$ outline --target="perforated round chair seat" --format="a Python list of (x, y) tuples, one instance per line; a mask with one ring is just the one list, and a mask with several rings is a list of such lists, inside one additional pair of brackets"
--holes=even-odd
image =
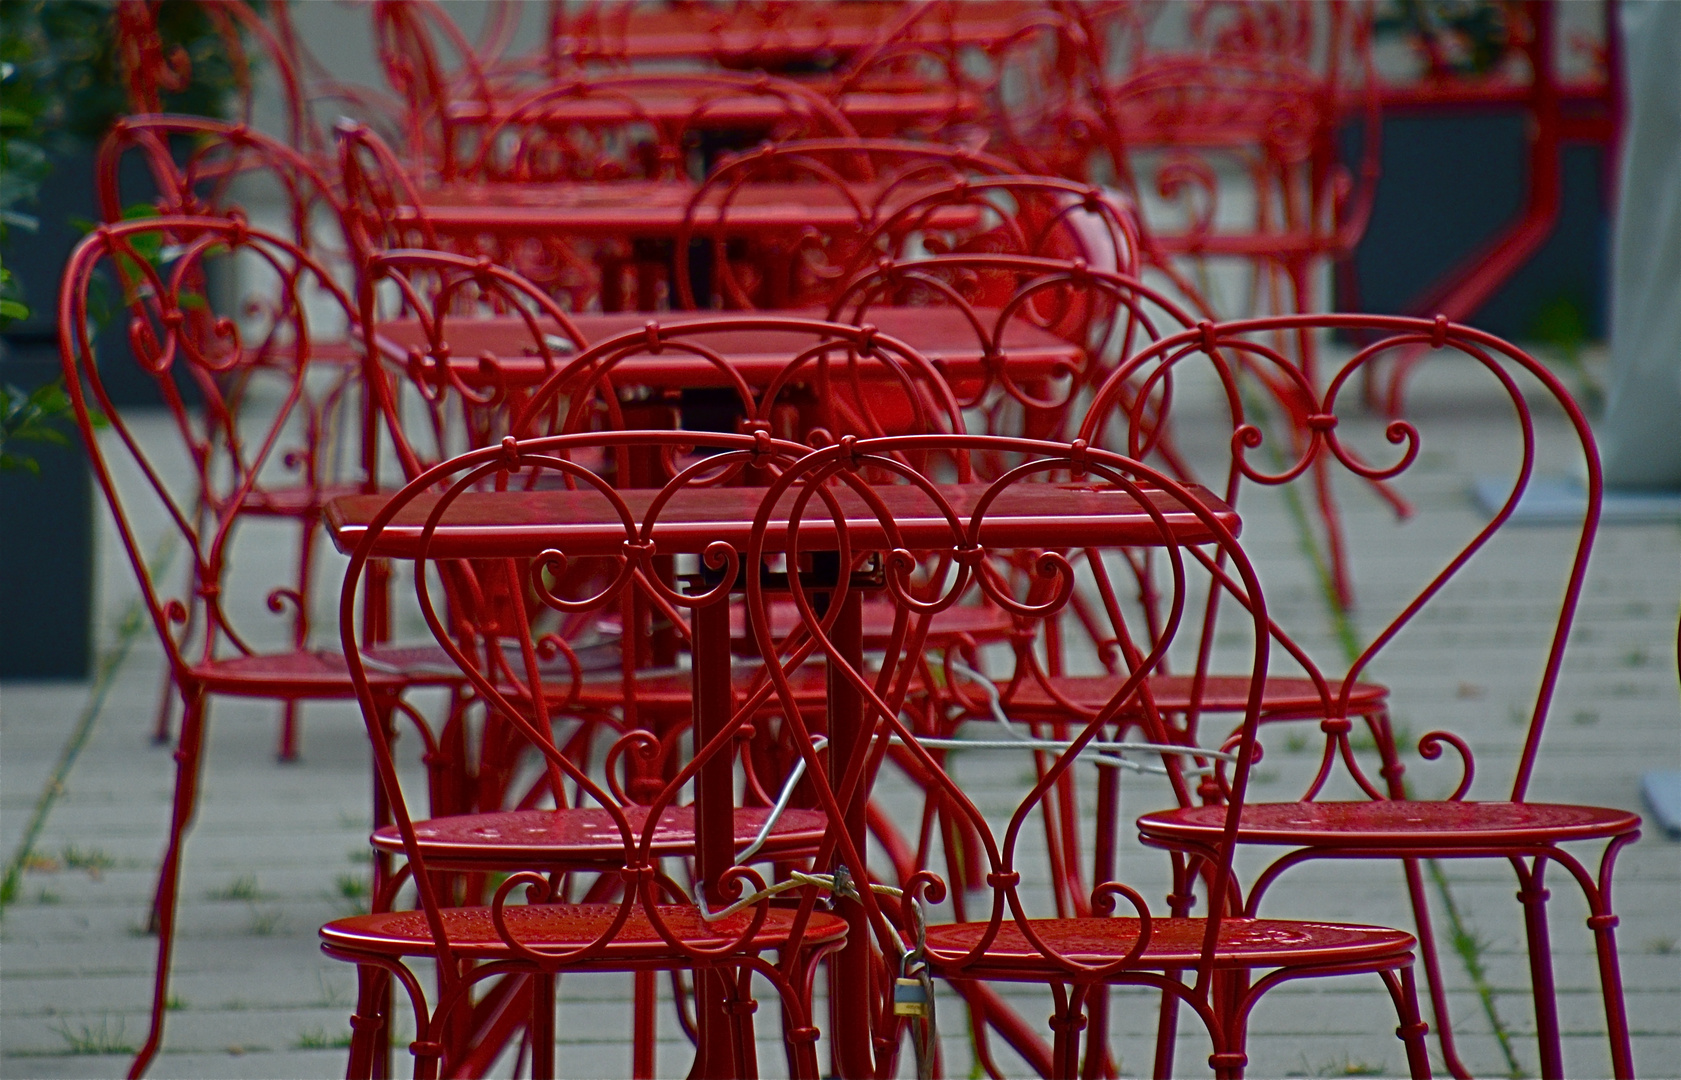
[[(1012, 618), (1006, 611), (992, 604), (960, 604), (940, 611), (931, 620), (928, 632), (928, 645), (937, 648), (961, 636), (967, 636), (981, 642), (1006, 639), (1013, 628)], [(878, 646), (884, 643), (892, 632), (894, 609), (892, 602), (872, 597), (864, 599), (860, 606), (863, 637), (866, 647)], [(801, 623), (798, 608), (792, 600), (778, 597), (768, 604), (772, 636), (780, 641)], [(731, 613), (733, 638), (742, 639), (747, 635), (745, 612), (736, 607)]]
[[(1539, 803), (1376, 800), (1368, 801), (1329, 801), (1244, 805), (1240, 816), (1239, 840), (1246, 843), (1316, 847), (1414, 847), (1422, 849), (1476, 848), (1528, 842), (1555, 842), (1609, 837), (1637, 829), (1641, 820), (1637, 814), (1609, 808)], [(1226, 811), (1224, 806), (1203, 806), (1146, 814), (1137, 821), (1140, 833), (1148, 839), (1210, 841), (1221, 835)]]
[[(255, 696), (289, 698), (351, 698), (356, 691), (343, 657), (335, 653), (306, 651), (229, 657), (194, 666), (191, 673), (208, 691), (235, 696)], [(374, 689), (398, 690), (410, 681), (400, 675), (369, 672), (369, 683)]]
[[(626, 843), (608, 811), (598, 806), (560, 809), (534, 809), (448, 816), (413, 823), (422, 856), (428, 862), (493, 866), (624, 865)], [(827, 827), (827, 817), (820, 811), (792, 808), (783, 811), (758, 853), (765, 858), (791, 858), (815, 853)], [(655, 830), (651, 855), (656, 858), (692, 855), (696, 847), (693, 806), (666, 807)], [(769, 807), (737, 808), (733, 813), (737, 851), (754, 841), (770, 814)], [(370, 840), (378, 850), (402, 855), (404, 846), (395, 826), (381, 827)], [(634, 845), (639, 843), (647, 818), (647, 807), (629, 806), (623, 809)]]
[[(1414, 947), (1414, 937), (1402, 931), (1383, 927), (1306, 921), (1234, 918), (1222, 920), (1215, 966), (1231, 968), (1303, 966), (1325, 963), (1359, 962), (1403, 955)], [(1006, 917), (979, 963), (960, 967), (938, 957), (972, 950), (981, 940), (989, 924), (976, 922), (929, 926), (925, 937), (935, 973), (963, 977), (982, 973), (1038, 978), (1062, 969), (1030, 942), (1018, 924)], [(1138, 919), (1117, 917), (1028, 920), (1030, 927), (1051, 951), (1077, 962), (1096, 966), (1121, 960), (1137, 943), (1141, 923)], [(1136, 965), (1147, 970), (1195, 966), (1202, 953), (1207, 924), (1203, 919), (1152, 919), (1149, 943)]]
[[(689, 670), (658, 669), (637, 673), (634, 684), (638, 708), (681, 710), (685, 716), (693, 708), (693, 676)], [(622, 677), (615, 671), (594, 673), (582, 681), (572, 704), (609, 709), (621, 704), (624, 698)], [(791, 674), (790, 682), (796, 698), (802, 707), (820, 708), (826, 700), (826, 681), (820, 664), (814, 662), (803, 665)], [(557, 695), (570, 693), (570, 684), (560, 681), (556, 686)], [(735, 686), (737, 699), (741, 701), (746, 682), (736, 681)], [(778, 700), (773, 693), (766, 706), (775, 709)], [(742, 671), (757, 670), (757, 665), (742, 665)]]
[[(1267, 719), (1313, 718), (1323, 715), (1324, 707), (1320, 694), (1311, 679), (1294, 677), (1268, 678), (1263, 690), (1262, 716)], [(1064, 676), (1051, 679), (1057, 691), (1080, 708), (1095, 711), (1105, 706), (1123, 684), (1124, 676)], [(1203, 686), (1199, 707), (1205, 712), (1242, 712), (1247, 706), (1249, 679), (1244, 676), (1208, 677)], [(1024, 679), (1004, 703), (1011, 715), (1026, 719), (1060, 712), (1060, 706), (1044, 687), (1032, 679)], [(1159, 710), (1178, 713), (1191, 707), (1194, 680), (1189, 675), (1152, 676), (1147, 683)], [(1378, 711), (1387, 699), (1388, 689), (1379, 684), (1356, 683), (1350, 694), (1348, 713), (1358, 715)], [(1333, 702), (1342, 691), (1341, 681), (1331, 681), (1327, 684)]]
[(363, 490), (359, 485), (344, 484), (319, 487), (300, 486), (254, 490), (247, 495), (240, 508), (242, 513), (268, 517), (298, 517), (319, 516), (328, 501), (336, 497), (360, 494)]
[[(509, 905), (505, 909), (506, 923), (515, 940), (526, 947), (556, 951), (578, 949), (598, 941), (610, 929), (620, 910), (619, 904), (571, 904)], [(318, 931), (325, 946), (359, 952), (398, 956), (423, 956), (435, 953), (434, 939), (424, 912), (409, 911), (352, 916), (332, 921)], [(687, 955), (675, 949), (656, 931), (646, 912), (638, 906), (587, 964), (600, 967), (662, 959), (684, 960)], [(449, 944), (464, 957), (489, 959), (514, 957), (495, 927), (489, 907), (446, 908), (440, 913)], [(656, 910), (673, 936), (698, 950), (724, 948), (748, 927), (756, 912), (746, 910), (712, 923), (704, 922), (695, 908), (685, 905), (661, 905)], [(788, 943), (797, 912), (788, 908), (770, 908), (762, 924), (743, 947), (744, 952), (782, 948)], [(810, 917), (801, 943), (808, 946), (828, 944), (844, 939), (848, 925), (838, 916), (815, 911)]]

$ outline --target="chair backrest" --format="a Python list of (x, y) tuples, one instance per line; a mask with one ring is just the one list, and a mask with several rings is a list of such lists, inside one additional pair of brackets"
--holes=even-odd
[(771, 140), (856, 137), (857, 133), (838, 108), (823, 95), (800, 83), (762, 74), (699, 72), (598, 75), (568, 80), (517, 99), (459, 105), (451, 113), (449, 135), (439, 167), (443, 180), (491, 183), (639, 179), (697, 179), (705, 175), (707, 155), (728, 145), (724, 138), (745, 131)]
[[(1555, 689), (1599, 519), (1602, 480), (1595, 442), (1584, 415), (1558, 377), (1524, 351), (1499, 338), (1446, 320), (1335, 314), (1205, 323), (1155, 342), (1120, 365), (1096, 394), (1079, 436), (1144, 458), (1154, 452), (1155, 417), (1139, 424), (1143, 402), (1158, 398), (1174, 379), (1213, 387), (1214, 417), (1197, 418), (1204, 430), (1219, 430), (1230, 448), (1219, 471), (1204, 481), (1233, 506), (1270, 509), (1246, 516), (1246, 537), (1254, 538), (1260, 521), (1280, 521), (1295, 534), (1286, 541), (1312, 548), (1321, 569), (1332, 563), (1326, 552), (1334, 544), (1362, 582), (1359, 606), (1340, 612), (1327, 572), (1321, 573), (1335, 632), (1327, 641), (1316, 605), (1311, 625), (1273, 626), (1276, 652), (1310, 678), (1330, 707), (1320, 719), (1327, 745), (1305, 795), (1317, 797), (1340, 762), (1359, 791), (1370, 797), (1399, 797), (1403, 791), (1385, 716), (1369, 718), (1382, 760), (1381, 776), (1370, 776), (1357, 759), (1349, 725), (1374, 708), (1358, 701), (1359, 682), (1405, 670), (1391, 655), (1409, 631), (1477, 586), (1468, 564), (1494, 542), (1531, 486), (1539, 457), (1568, 472), (1577, 459), (1585, 477), (1579, 529), (1560, 541), (1557, 562), (1562, 594), (1538, 663), (1538, 687), (1531, 705), (1513, 704), (1514, 715), (1528, 713), (1512, 786), (1500, 796), (1523, 800)], [(1342, 407), (1370, 369), (1424, 351), (1442, 375), (1455, 379), (1456, 400), (1478, 403), (1467, 412), (1423, 410), (1384, 422)], [(1430, 478), (1432, 456), (1444, 453), (1478, 461), (1477, 499), (1489, 515), (1459, 522), (1460, 514), (1416, 511), (1439, 498)], [(1329, 332), (1365, 336), (1318, 390), (1290, 357), (1298, 336)], [(1453, 798), (1465, 796), (1474, 774), (1471, 746), (1453, 732), (1432, 730), (1418, 739), (1419, 753), (1431, 760), (1451, 745), (1461, 758), (1462, 773)], [(1366, 491), (1344, 493), (1342, 507), (1365, 506), (1359, 523), (1340, 526), (1332, 480), (1339, 473)], [(1325, 536), (1287, 509), (1288, 502), (1329, 507)], [(1440, 677), (1476, 683), (1486, 672), (1454, 672), (1451, 664), (1433, 664)], [(1204, 626), (1198, 670), (1206, 670), (1215, 621)], [(1370, 516), (1392, 510), (1396, 531), (1382, 530)], [(1536, 583), (1544, 579), (1545, 556), (1534, 553)]]
[[(367, 366), (364, 377), (404, 479), (411, 479), (442, 461), (467, 450), (497, 444), (504, 436), (525, 433), (513, 427), (515, 415), (524, 415), (533, 388), (571, 363), (587, 344), (571, 319), (544, 290), (487, 259), (427, 250), (401, 249), (374, 255), (367, 263), (359, 301)], [(500, 357), (518, 361), (513, 365), (498, 363)], [(534, 418), (529, 423), (543, 434), (540, 422)]]
[[(1153, 262), (1185, 254), (1288, 260), (1344, 254), (1357, 243), (1369, 218), (1380, 151), (1378, 84), (1371, 56), (1372, 9), (1339, 2), (1321, 4), (1212, 2), (1171, 12), (1179, 18), (1165, 35), (1149, 26), (1130, 25), (1118, 36), (1097, 11), (1073, 9), (1086, 23), (1091, 92), (1100, 126), (1090, 134), (1102, 140), (1114, 183), (1151, 210), (1148, 223)], [(1222, 172), (1234, 171), (1250, 182), (1254, 213), (1238, 220), (1221, 209)], [(1358, 163), (1352, 170), (1343, 162), (1342, 128), (1353, 117), (1362, 128)], [(1144, 198), (1155, 190), (1162, 200)]]
[[(283, 217), (277, 228), (304, 250), (319, 250), (323, 224), (337, 231), (345, 213), (335, 179), (298, 151), (245, 125), (194, 116), (142, 115), (119, 118), (100, 146), (95, 163), (100, 214), (108, 224), (123, 220), (135, 207), (134, 195), (123, 192), (124, 161), (139, 159), (155, 186), (153, 211), (162, 215), (229, 217), (237, 213), (251, 219), (247, 204), (265, 206), (277, 193)], [(325, 246), (330, 253), (341, 245), (335, 240)], [(272, 227), (259, 216), (255, 224)]]
[[(874, 257), (865, 241), (874, 231), (880, 213), (891, 212), (917, 196), (970, 177), (1018, 173), (1012, 163), (988, 153), (942, 144), (889, 139), (804, 139), (770, 143), (719, 159), (690, 200), (674, 247), (673, 304), (680, 307), (785, 308), (828, 303), (835, 289)], [(783, 238), (767, 252), (765, 243), (743, 247), (743, 230), (735, 225), (753, 208), (753, 193), (765, 184), (798, 185), (801, 205), (837, 210), (823, 228), (811, 223), (792, 239)]]
[[(651, 920), (669, 947), (696, 957), (739, 952), (763, 919), (765, 900), (709, 925), (713, 940), (667, 926), (658, 905), (692, 905), (688, 894), (650, 853), (667, 811), (687, 802), (691, 783), (716, 798), (732, 799), (743, 723), (777, 703), (767, 688), (684, 754), (680, 729), (667, 742), (647, 731), (629, 730), (598, 757), (567, 754), (556, 743), (549, 723), (568, 704), (568, 643), (551, 628), (569, 617), (612, 612), (629, 593), (646, 597), (683, 616), (729, 602), (732, 582), (675, 587), (657, 561), (681, 559), (685, 576), (740, 564), (705, 520), (720, 498), (734, 493), (732, 522), (752, 522), (760, 490), (738, 483), (746, 472), (784, 468), (806, 449), (761, 435), (624, 430), (502, 442), (444, 462), (415, 477), (373, 515), (351, 556), (342, 593), (341, 628), (350, 670), (368, 723), (378, 775), (406, 848), (409, 871), (445, 971), (439, 1000), (448, 1001), (460, 978), (439, 912), (454, 900), (442, 895), (415, 834), (414, 821), (383, 726), (388, 704), (376, 697), (358, 645), (367, 576), (380, 559), (394, 554), (413, 565), (414, 600), (436, 641), (471, 687), (470, 702), (503, 745), (535, 754), (544, 773), (534, 805), (571, 806), (578, 815), (595, 815), (595, 848), (584, 867), (622, 876), (626, 886), (599, 935), (567, 954), (542, 953), (550, 969), (600, 955), (630, 918)], [(591, 525), (522, 544), (515, 526), (498, 541), (492, 530), (462, 544), (449, 527), (457, 514), (494, 514), (510, 501), (527, 501), (543, 520)], [(710, 452), (659, 486), (636, 491), (592, 466), (624, 447), (666, 459), (701, 447)], [(497, 886), (491, 902), (498, 935), (527, 960), (537, 956), (519, 943), (528, 915), (508, 901), (515, 888), (536, 884), (531, 903), (559, 900), (546, 875), (519, 872)], [(492, 633), (473, 615), (482, 597), (463, 585), (482, 585), (516, 613)], [(708, 884), (715, 896), (743, 883), (749, 892), (763, 883), (755, 872), (739, 867)], [(439, 579), (459, 584), (440, 592)], [(462, 623), (479, 629), (464, 637)]]
[[(946, 308), (972, 331), (976, 346), (988, 360), (978, 378), (949, 376), (976, 433), (1038, 437), (1069, 437), (1081, 419), (1084, 402), (1121, 362), (1148, 344), (1193, 325), (1190, 316), (1168, 297), (1128, 274), (1094, 267), (1083, 260), (1056, 259), (1017, 254), (952, 254), (920, 259), (886, 260), (850, 281), (831, 306), (829, 317), (835, 321), (868, 322), (874, 309), (886, 304)], [(1180, 479), (1189, 479), (1188, 468), (1173, 455), (1173, 441), (1162, 430), (1160, 446)], [(1049, 354), (1059, 341), (1071, 346), (1071, 356), (1056, 359)]]
[[(192, 665), (269, 645), (259, 622), (309, 604), (288, 582), (265, 591), (262, 555), (240, 562), (234, 554), (252, 512), (298, 494), (310, 498), (333, 473), (332, 415), (344, 390), (342, 369), (310, 363), (312, 338), (342, 335), (354, 325), (354, 306), (321, 264), (286, 238), (257, 231), (238, 219), (161, 217), (98, 227), (72, 254), (61, 287), (59, 317), (64, 378), (99, 484), (111, 508), (122, 546), (140, 582), (144, 601), (174, 670), (183, 680)], [(135, 365), (161, 396), (165, 410), (127, 417), (114, 406), (104, 380), (117, 365)], [(187, 591), (174, 596), (159, 581), (160, 554), (178, 549), (188, 562)], [(113, 308), (123, 334), (95, 335), (99, 322)], [(181, 385), (191, 386), (201, 403), (185, 401)]]
[(425, 213), (418, 184), (386, 142), (367, 125), (345, 119), (336, 126), (342, 196), (343, 232), (353, 259), (359, 270), (382, 251), (400, 248), (438, 249), (440, 240)]
[[(832, 845), (817, 853), (815, 868), (847, 867), (890, 968), (922, 949), (920, 924), (930, 926), (926, 949), (950, 972), (990, 964), (994, 944), (1066, 970), (1072, 981), (1125, 975), (1151, 936), (1148, 905), (1139, 893), (1104, 872), (1083, 902), (1085, 910), (1108, 915), (1122, 899), (1139, 913), (1137, 945), (1120, 960), (1100, 963), (1030, 918), (1064, 915), (1052, 905), (1032, 830), (1059, 784), (1098, 765), (1098, 785), (1113, 784), (1120, 756), (1179, 775), (1205, 766), (1232, 805), (1224, 834), (1208, 853), (1212, 915), (1196, 966), (1199, 990), (1206, 991), (1227, 888), (1238, 813), (1249, 775), (1269, 644), (1258, 578), (1231, 531), (1235, 518), (1139, 462), (1080, 443), (977, 436), (907, 436), (851, 441), (815, 451), (781, 472), (768, 488), (746, 557), (749, 621), (762, 654), (782, 661), (771, 672), (797, 747), (810, 745), (804, 717), (789, 714), (792, 672), (802, 663), (820, 662), (830, 679), (829, 753), (805, 752), (819, 804), (832, 816)], [(1130, 545), (1160, 549), (1166, 620), (1152, 635), (1135, 626), (1131, 636), (1141, 644), (1105, 704), (1056, 732), (934, 730), (919, 723), (914, 705), (932, 620), (953, 606), (978, 596), (1010, 613), (1022, 638), (1035, 638), (1093, 583), (1080, 577), (1069, 551), (1093, 549), (1101, 560)], [(1254, 681), (1236, 738), (1227, 747), (1174, 754), (1115, 745), (1135, 714), (1149, 708), (1148, 682), (1202, 587), (1220, 590), (1233, 582), (1252, 608), (1252, 635), (1232, 653)], [(846, 826), (871, 796), (897, 808), (910, 798), (927, 807), (917, 852), (903, 868), (880, 868)], [(1012, 457), (1016, 467), (988, 483), (959, 486), (896, 464), (908, 453), (932, 451)], [(893, 634), (865, 660), (856, 642), (858, 605), (864, 592), (893, 609)], [(759, 571), (774, 559), (815, 567), (818, 552), (830, 552), (839, 572), (768, 578)], [(801, 619), (786, 639), (772, 633), (771, 609), (780, 586), (790, 592)], [(965, 853), (953, 847), (965, 831), (977, 838), (967, 857), (980, 860), (979, 895), (960, 888)], [(956, 920), (982, 925), (961, 947), (939, 946), (932, 927)], [(1036, 757), (1034, 780), (986, 780), (1020, 776), (1019, 757), (993, 770), (1000, 743), (1011, 743), (1009, 754)], [(877, 885), (904, 889), (898, 904), (875, 895)], [(1025, 566), (1021, 575), (995, 573), (1000, 566)], [(1069, 507), (1094, 516), (1073, 525)], [(883, 1015), (884, 1032), (902, 1031)]]
[[(879, 88), (889, 90), (918, 89), (945, 97), (946, 139), (981, 136), (993, 152), (1020, 163), (1026, 170), (1054, 175), (1085, 175), (1063, 166), (1063, 152), (1088, 143), (1082, 131), (1069, 132), (1069, 125), (1089, 122), (1083, 83), (1085, 48), (1079, 21), (1060, 5), (1023, 5), (1013, 10), (991, 5), (1000, 15), (989, 15), (987, 5), (964, 4), (959, 0), (937, 0), (906, 6), (896, 20), (885, 24), (874, 45), (855, 54), (831, 82), (835, 94)], [(978, 17), (993, 23), (985, 29), (963, 25)]]

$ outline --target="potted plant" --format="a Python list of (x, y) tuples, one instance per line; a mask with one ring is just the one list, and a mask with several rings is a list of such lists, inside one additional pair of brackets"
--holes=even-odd
[[(118, 0), (7, 0), (0, 4), (0, 612), (0, 678), (86, 678), (91, 665), (95, 519), (87, 464), (70, 424), (59, 372), (55, 298), (63, 262), (95, 216), (92, 151), (113, 120), (128, 108), (118, 50)], [(236, 78), (219, 30), (200, 6), (188, 0), (122, 0), (144, 4), (176, 79), (161, 103), (169, 110), (222, 115), (231, 98)], [(102, 356), (123, 348), (120, 326), (102, 336)]]

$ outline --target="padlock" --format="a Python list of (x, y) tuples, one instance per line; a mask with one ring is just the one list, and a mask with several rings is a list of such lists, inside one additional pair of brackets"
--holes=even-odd
[(927, 985), (921, 980), (911, 977), (901, 977), (896, 979), (893, 994), (893, 1015), (927, 1020), (932, 1012)]

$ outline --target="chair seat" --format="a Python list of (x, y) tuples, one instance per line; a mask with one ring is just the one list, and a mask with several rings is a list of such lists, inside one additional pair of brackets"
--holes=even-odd
[[(323, 651), (292, 652), (228, 657), (191, 667), (192, 676), (211, 692), (235, 696), (257, 696), (287, 698), (351, 698), (355, 693), (346, 663), (340, 654)], [(369, 671), (369, 684), (377, 689), (399, 689), (409, 683), (401, 674)]]
[[(448, 816), (413, 823), (425, 860), (491, 866), (546, 866), (592, 864), (623, 865), (625, 844), (610, 814), (599, 806), (558, 809), (535, 809)], [(780, 816), (759, 852), (762, 858), (782, 858), (813, 854), (827, 829), (827, 816), (818, 811), (790, 807)], [(691, 805), (665, 808), (653, 838), (653, 858), (692, 855), (695, 844), (694, 810)], [(736, 808), (733, 815), (737, 849), (752, 842), (770, 815), (769, 807)], [(381, 851), (402, 854), (403, 844), (395, 825), (376, 830), (370, 842)], [(623, 809), (635, 844), (640, 842), (647, 815), (646, 807), (628, 806)]]
[[(1248, 843), (1317, 847), (1348, 846), (1416, 847), (1433, 849), (1601, 838), (1637, 829), (1642, 819), (1631, 812), (1608, 808), (1538, 803), (1377, 800), (1369, 801), (1329, 801), (1244, 805), (1240, 819), (1239, 840)], [(1143, 837), (1160, 840), (1211, 840), (1222, 832), (1226, 807), (1213, 805), (1146, 814), (1137, 821)]]
[[(1270, 719), (1307, 718), (1322, 716), (1325, 708), (1313, 681), (1304, 677), (1268, 677), (1263, 692), (1263, 717)], [(1061, 676), (1051, 680), (1059, 693), (1083, 709), (1094, 711), (1106, 705), (1124, 682), (1123, 675)], [(1200, 708), (1206, 712), (1242, 712), (1247, 706), (1249, 679), (1245, 676), (1212, 676), (1204, 682)], [(1175, 712), (1190, 708), (1194, 681), (1190, 675), (1152, 676), (1147, 682), (1159, 710)], [(1034, 680), (1024, 679), (1005, 703), (1008, 710), (1026, 720), (1037, 711), (1053, 712), (1059, 707), (1046, 689)], [(1378, 684), (1356, 683), (1350, 695), (1348, 713), (1357, 715), (1378, 710), (1387, 699), (1388, 688)], [(1339, 680), (1327, 683), (1333, 702), (1343, 687)]]
[(360, 485), (343, 484), (321, 487), (301, 486), (254, 490), (248, 494), (241, 505), (240, 512), (247, 515), (269, 517), (318, 517), (323, 511), (325, 504), (333, 498), (362, 493)]
[[(662, 668), (639, 671), (634, 679), (638, 708), (669, 708), (687, 714), (693, 703), (693, 675), (688, 669)], [(575, 704), (610, 709), (624, 701), (623, 680), (620, 672), (595, 672), (581, 681)], [(826, 699), (826, 680), (821, 664), (812, 661), (791, 672), (790, 682), (797, 700), (803, 704), (818, 708)], [(740, 663), (735, 689), (738, 702), (742, 697), (746, 684), (739, 680), (762, 668), (759, 663)], [(769, 699), (769, 706), (775, 708), (777, 699), (773, 694)], [(556, 688), (568, 694), (571, 687), (564, 685)]]
[[(1012, 617), (1003, 609), (991, 604), (962, 604), (940, 611), (932, 618), (928, 633), (928, 643), (931, 648), (941, 647), (957, 637), (965, 635), (981, 642), (1006, 639), (1013, 628)], [(866, 647), (883, 644), (892, 632), (895, 609), (891, 602), (877, 598), (866, 598), (861, 604), (862, 631)], [(772, 637), (781, 640), (801, 624), (797, 605), (788, 598), (777, 598), (768, 604)], [(732, 637), (739, 640), (747, 636), (745, 612), (738, 607), (731, 611)]]
[[(553, 950), (577, 949), (597, 941), (611, 926), (621, 907), (617, 904), (508, 905), (505, 910), (506, 922), (513, 937), (526, 947)], [(434, 939), (425, 915), (420, 910), (352, 916), (325, 924), (318, 933), (328, 947), (395, 956), (425, 956), (435, 952)], [(662, 938), (639, 905), (590, 964), (609, 968), (616, 962), (642, 963), (663, 958), (681, 962), (689, 959)], [(441, 913), (445, 933), (452, 947), (465, 957), (491, 959), (513, 955), (496, 930), (489, 906), (446, 908)], [(697, 949), (715, 949), (726, 945), (745, 929), (756, 913), (746, 910), (709, 924), (689, 905), (662, 905), (656, 909), (674, 936)], [(772, 907), (743, 951), (773, 950), (787, 944), (797, 912), (789, 907)], [(841, 917), (822, 912), (811, 913), (802, 941), (806, 946), (828, 944), (844, 939), (848, 926)]]
[[(1222, 921), (1214, 964), (1222, 968), (1290, 967), (1339, 962), (1357, 962), (1407, 954), (1415, 946), (1414, 937), (1402, 931), (1383, 927), (1307, 921), (1233, 918)], [(1137, 918), (1029, 919), (1033, 932), (1054, 952), (1084, 964), (1112, 963), (1124, 957), (1137, 941), (1141, 924)], [(1031, 943), (1018, 924), (1006, 917), (978, 964), (955, 968), (930, 955), (936, 974), (977, 975), (977, 968), (992, 972), (1042, 976), (1060, 969)], [(1196, 965), (1201, 955), (1207, 926), (1203, 919), (1152, 919), (1149, 943), (1137, 966), (1148, 970)], [(929, 949), (948, 956), (973, 949), (987, 929), (987, 922), (929, 925), (925, 939)]]

